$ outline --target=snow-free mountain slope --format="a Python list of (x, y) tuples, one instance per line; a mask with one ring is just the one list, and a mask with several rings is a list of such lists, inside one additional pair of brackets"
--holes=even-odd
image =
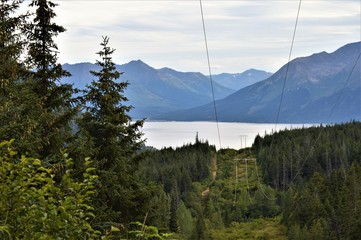
[[(283, 99), (278, 118), (277, 117), (284, 82), (286, 74), (287, 64), (280, 68), (277, 72), (267, 79), (242, 89), (216, 102), (219, 121), (258, 122), (275, 122), (298, 123), (341, 122), (359, 119), (361, 118), (360, 61), (355, 65), (357, 59), (360, 53), (360, 42), (348, 44), (344, 46), (332, 53), (321, 52), (310, 56), (295, 59), (290, 62), (288, 71)], [(205, 105), (187, 110), (175, 112), (157, 117), (157, 119), (170, 120), (207, 120), (211, 121), (215, 120), (213, 102)]]
[[(149, 66), (140, 60), (132, 61), (126, 64), (116, 66), (118, 71), (123, 73), (118, 81), (127, 81), (130, 83), (124, 94), (130, 101), (127, 103), (135, 107), (130, 113), (133, 118), (142, 118), (149, 117), (171, 111), (193, 107), (201, 104), (205, 104), (212, 100), (212, 93), (209, 78), (200, 73), (189, 72), (185, 73), (176, 71), (168, 68), (156, 69)], [(72, 77), (61, 80), (67, 83), (73, 83), (76, 88), (84, 89), (85, 85), (90, 83), (94, 77), (88, 72), (91, 70), (99, 70), (99, 67), (90, 63), (80, 63), (76, 64), (64, 64), (63, 67), (71, 73)], [(214, 85), (215, 98), (220, 99), (235, 91), (216, 83)]]
[(254, 84), (267, 78), (271, 76), (273, 74), (268, 72), (260, 70), (253, 69), (249, 69), (241, 73), (229, 74), (231, 73), (224, 73), (212, 76), (213, 80), (218, 83), (228, 88), (232, 89), (236, 91), (248, 86)]

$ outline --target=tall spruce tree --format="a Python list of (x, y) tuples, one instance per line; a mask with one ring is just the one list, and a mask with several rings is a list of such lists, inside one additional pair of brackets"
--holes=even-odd
[(0, 7), (0, 96), (0, 138), (9, 140), (13, 138), (17, 140), (15, 144), (20, 151), (27, 152), (32, 148), (28, 146), (34, 141), (32, 131), (35, 127), (35, 118), (29, 118), (30, 109), (37, 107), (34, 103), (32, 93), (26, 85), (25, 80), (29, 75), (24, 63), (20, 60), (23, 53), (24, 53), (25, 39), (23, 35), (23, 31), (28, 14), (17, 14), (23, 0), (2, 0)]
[[(6, 117), (6, 113), (9, 109), (10, 102), (11, 92), (15, 92), (13, 88), (17, 80), (17, 76), (19, 72), (19, 57), (22, 51), (21, 36), (15, 32), (21, 28), (22, 21), (25, 18), (21, 16), (14, 16), (14, 15), (20, 6), (21, 1), (13, 1), (1, 0), (0, 11), (0, 99), (1, 103), (0, 108), (0, 121), (1, 127), (8, 123), (5, 118)], [(0, 137), (4, 135), (0, 133)]]
[(111, 56), (116, 51), (108, 46), (109, 38), (103, 37), (102, 45), (102, 50), (97, 53), (102, 60), (97, 60), (96, 64), (101, 67), (100, 72), (91, 71), (92, 75), (98, 79), (93, 81), (86, 87), (84, 98), (86, 101), (86, 110), (79, 122), (80, 130), (84, 136), (88, 136), (93, 147), (93, 151), (90, 157), (96, 161), (96, 166), (101, 183), (98, 193), (94, 201), (96, 212), (98, 227), (107, 227), (106, 222), (126, 223), (130, 221), (135, 220), (142, 202), (142, 192), (140, 184), (135, 174), (137, 165), (134, 158), (142, 143), (141, 138), (142, 134), (139, 130), (144, 121), (138, 121), (132, 122), (131, 118), (128, 114), (132, 107), (124, 104), (128, 99), (124, 96), (124, 92), (129, 82), (117, 81), (121, 74), (116, 68)]
[(39, 156), (49, 162), (55, 162), (60, 153), (60, 151), (71, 137), (70, 122), (77, 112), (77, 108), (74, 107), (75, 102), (72, 97), (74, 90), (70, 84), (61, 84), (60, 79), (71, 75), (62, 68), (61, 64), (57, 63), (57, 56), (58, 48), (54, 40), (57, 35), (65, 31), (65, 28), (54, 23), (53, 19), (56, 15), (53, 9), (58, 6), (51, 1), (43, 0), (33, 0), (29, 6), (36, 7), (36, 12), (32, 23), (28, 24), (26, 35), (29, 42), (28, 47), (28, 55), (27, 62), (34, 71), (30, 82), (31, 87), (37, 98), (37, 106), (39, 109), (37, 120), (36, 134), (38, 138), (34, 145)]
[(0, 11), (0, 85), (1, 97), (8, 97), (7, 91), (10, 84), (17, 80), (17, 76), (19, 73), (20, 62), (19, 61), (20, 56), (23, 50), (23, 44), (21, 36), (18, 31), (19, 31), (24, 23), (26, 15), (15, 15), (20, 6), (21, 0), (11, 1), (5, 0), (1, 0)]

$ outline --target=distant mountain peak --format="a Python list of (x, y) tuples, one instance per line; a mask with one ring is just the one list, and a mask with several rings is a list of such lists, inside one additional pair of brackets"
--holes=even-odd
[(218, 83), (224, 86), (234, 90), (236, 91), (243, 88), (258, 82), (264, 80), (272, 75), (273, 74), (262, 70), (260, 70), (259, 70), (251, 68), (241, 73), (234, 73), (230, 74), (228, 73), (224, 73), (216, 75), (213, 76), (213, 79)]
[(127, 68), (129, 72), (130, 71), (138, 71), (139, 73), (143, 72), (145, 74), (150, 74), (151, 72), (153, 73), (157, 70), (147, 64), (141, 60), (137, 59), (139, 60), (133, 60), (125, 64), (121, 65), (122, 66)]
[[(361, 71), (360, 65), (354, 67), (361, 50), (361, 41), (343, 46), (331, 53), (323, 52), (316, 53), (306, 57), (297, 58), (284, 65), (274, 74), (265, 80), (241, 89), (226, 97), (216, 101), (219, 121), (252, 122), (267, 122), (300, 123), (332, 123), (356, 120), (361, 120), (361, 111), (360, 107), (361, 97), (361, 85), (360, 81)], [(161, 120), (206, 121), (211, 121), (215, 118), (212, 109), (212, 103), (187, 110), (173, 113), (162, 116)], [(285, 78), (287, 68), (288, 70), (286, 82)], [(341, 99), (339, 93), (343, 93)], [(279, 102), (282, 96), (283, 101)]]
[[(117, 70), (124, 73), (120, 79), (130, 83), (125, 92), (126, 97), (129, 99), (129, 104), (135, 107), (130, 113), (133, 118), (137, 119), (148, 118), (158, 114), (192, 107), (204, 104), (211, 100), (211, 91), (209, 87), (209, 79), (205, 75), (186, 72), (179, 72), (169, 68), (165, 68), (158, 70), (148, 65), (144, 61), (137, 59), (121, 65), (116, 65)], [(91, 70), (98, 70), (99, 66), (89, 63), (72, 64), (63, 64), (64, 69), (69, 71), (73, 76), (61, 80), (65, 83), (69, 83), (82, 90), (94, 77), (88, 72)], [(218, 99), (222, 98), (233, 92), (232, 90), (215, 83), (214, 88), (215, 94)]]
[(129, 63), (129, 64), (134, 63), (143, 63), (144, 65), (144, 62), (142, 60), (138, 59), (136, 60), (131, 60)]
[(127, 63), (127, 64), (131, 65), (135, 65), (142, 66), (143, 65), (144, 66), (148, 66), (148, 67), (150, 66), (143, 61), (139, 59), (137, 60), (133, 60)]

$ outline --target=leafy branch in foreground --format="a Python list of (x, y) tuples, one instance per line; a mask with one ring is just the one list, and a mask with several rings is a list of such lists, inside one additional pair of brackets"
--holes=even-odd
[(152, 226), (148, 226), (142, 223), (138, 222), (133, 222), (132, 224), (135, 228), (134, 230), (130, 231), (129, 230), (129, 235), (133, 236), (134, 238), (141, 239), (155, 239), (164, 240), (169, 239), (169, 237), (173, 234), (167, 233), (159, 233), (158, 229), (156, 227)]
[(86, 171), (83, 175), (84, 179), (80, 182), (75, 182), (71, 176), (71, 171), (72, 161), (64, 154), (67, 170), (63, 176), (60, 184), (56, 184), (51, 169), (43, 167), (42, 162), (38, 159), (24, 156), (18, 157), (18, 153), (11, 148), (12, 141), (5, 141), (0, 143), (0, 189), (1, 193), (0, 198), (0, 239), (93, 239), (98, 237), (100, 233), (92, 229), (89, 221), (94, 218), (93, 209), (89, 204), (90, 200), (90, 196), (94, 194), (94, 182), (98, 177), (92, 174), (94, 169), (89, 167), (91, 163), (90, 159), (85, 159)]
[(133, 222), (130, 224), (131, 230), (126, 231), (125, 233), (123, 232), (119, 229), (113, 226), (111, 228), (106, 237), (102, 238), (104, 240), (119, 239), (127, 239), (132, 240), (130, 239), (145, 240), (165, 240), (169, 239), (173, 235), (170, 233), (160, 233), (157, 227), (153, 226), (149, 226), (137, 221), (138, 222)]

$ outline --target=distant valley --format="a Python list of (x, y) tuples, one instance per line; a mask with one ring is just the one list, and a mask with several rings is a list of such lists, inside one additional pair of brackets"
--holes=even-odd
[[(222, 99), (216, 101), (216, 105), (219, 121), (238, 122), (256, 122), (305, 123), (328, 123), (343, 122), (361, 119), (361, 93), (360, 88), (361, 84), (360, 71), (361, 67), (359, 58), (361, 46), (359, 42), (346, 45), (332, 53), (321, 52), (307, 57), (297, 58), (290, 62), (284, 92), (282, 92), (286, 74), (287, 64), (282, 67), (270, 77), (240, 90)], [(165, 114), (157, 117), (156, 119), (186, 121), (215, 121), (215, 115), (213, 102), (191, 109)], [(283, 98), (281, 108), (279, 108), (281, 98)]]
[[(274, 122), (285, 123), (311, 123), (342, 122), (361, 119), (360, 61), (355, 64), (360, 52), (360, 42), (346, 45), (331, 53), (322, 52), (292, 60), (289, 65), (285, 64), (274, 74), (259, 70), (250, 69), (242, 73), (225, 73), (212, 76), (218, 116), (218, 121), (231, 122), (270, 123)], [(169, 68), (155, 69), (140, 60), (117, 66), (117, 70), (124, 72), (119, 81), (126, 81), (130, 83), (124, 95), (129, 99), (128, 103), (134, 107), (130, 114), (133, 118), (138, 119), (146, 118), (152, 120), (189, 121), (214, 121), (215, 117), (211, 86), (209, 77), (197, 72), (180, 72)], [(66, 64), (62, 66), (71, 73), (72, 77), (62, 80), (67, 83), (73, 83), (75, 87), (82, 89), (94, 78), (88, 71), (97, 69), (97, 65), (89, 63), (79, 63), (77, 64)], [(284, 82), (286, 87), (282, 93)], [(287, 78), (285, 82), (287, 68), (288, 66)], [(281, 109), (279, 106), (282, 98)]]
[[(187, 109), (209, 103), (213, 100), (211, 85), (209, 77), (200, 73), (192, 72), (180, 72), (169, 68), (155, 69), (140, 60), (132, 61), (126, 64), (116, 66), (118, 71), (123, 73), (118, 81), (128, 81), (129, 85), (126, 90), (125, 95), (129, 100), (128, 104), (134, 107), (130, 113), (133, 118), (138, 119), (147, 118), (152, 119), (163, 114), (174, 111)], [(216, 99), (221, 99), (233, 93), (243, 87), (247, 86), (264, 79), (270, 75), (270, 73), (253, 69), (240, 73), (230, 74), (226, 73), (212, 76), (214, 81), (213, 86)], [(82, 89), (95, 78), (90, 74), (89, 70), (100, 70), (97, 65), (90, 63), (78, 63), (76, 64), (64, 64), (63, 68), (71, 73), (71, 77), (62, 79), (62, 82), (74, 84), (75, 87)]]

